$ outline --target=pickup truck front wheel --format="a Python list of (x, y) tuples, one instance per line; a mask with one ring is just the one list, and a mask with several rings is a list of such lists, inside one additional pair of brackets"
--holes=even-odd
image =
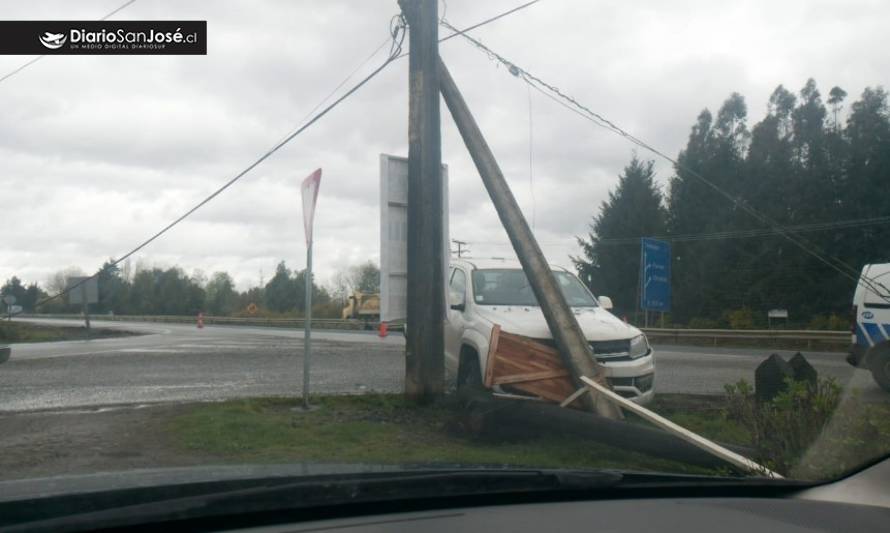
[(483, 387), (481, 375), (481, 369), (478, 356), (472, 349), (466, 349), (462, 352), (458, 372), (457, 387), (459, 391), (481, 390)]

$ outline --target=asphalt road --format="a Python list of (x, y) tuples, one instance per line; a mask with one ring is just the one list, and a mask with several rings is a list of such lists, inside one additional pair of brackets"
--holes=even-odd
[[(302, 330), (231, 326), (208, 326), (200, 330), (191, 325), (93, 321), (96, 327), (120, 328), (147, 333), (139, 336), (80, 341), (13, 345), (12, 359), (0, 366), (0, 411), (18, 411), (177, 401), (201, 401), (253, 396), (297, 395), (301, 393), (303, 345)], [(313, 331), (312, 392), (326, 393), (395, 392), (403, 389), (404, 357), (404, 338), (396, 333), (382, 339), (372, 332), (344, 331)], [(754, 367), (774, 350), (656, 346), (657, 392), (668, 393), (722, 394), (724, 384), (744, 378), (752, 382)], [(805, 353), (821, 375), (833, 376), (848, 390), (859, 389), (866, 399), (886, 400), (889, 396), (878, 389), (867, 372), (852, 369), (839, 353)], [(39, 320), (46, 323), (65, 323), (69, 321)]]

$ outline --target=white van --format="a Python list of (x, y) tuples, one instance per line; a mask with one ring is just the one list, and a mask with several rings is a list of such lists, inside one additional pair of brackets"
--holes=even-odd
[(879, 386), (890, 392), (890, 263), (867, 265), (863, 269), (860, 279), (869, 281), (857, 285), (854, 295), (852, 310), (852, 346), (847, 360), (851, 365), (870, 370)]
[[(552, 345), (552, 335), (519, 261), (492, 259), (453, 260), (449, 273), (449, 306), (445, 327), (446, 368), (460, 387), (468, 382), (481, 383), (483, 370), (486, 366), (492, 327), (496, 323), (506, 332), (522, 335)], [(611, 301), (606, 297), (595, 298), (577, 277), (563, 267), (551, 266), (565, 297), (590, 345), (597, 361), (604, 366), (606, 376), (616, 393), (642, 404), (650, 402), (654, 398), (655, 382), (654, 353), (643, 333), (610, 313)]]

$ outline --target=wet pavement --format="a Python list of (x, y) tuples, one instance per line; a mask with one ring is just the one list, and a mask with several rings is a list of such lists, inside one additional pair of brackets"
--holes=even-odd
[[(257, 396), (295, 396), (301, 394), (303, 355), (302, 330), (254, 327), (212, 326), (198, 329), (191, 325), (94, 321), (95, 326), (137, 330), (145, 335), (94, 340), (13, 345), (12, 359), (0, 366), (0, 411), (19, 411), (165, 402), (202, 401)], [(404, 339), (398, 332), (382, 339), (372, 332), (344, 331), (313, 331), (311, 393), (399, 392), (403, 389), (404, 359)], [(656, 346), (657, 393), (723, 394), (724, 385), (743, 378), (752, 381), (755, 366), (773, 350)], [(859, 389), (865, 399), (887, 401), (890, 397), (876, 386), (868, 373), (850, 368), (840, 353), (805, 353), (820, 374), (834, 377), (848, 390)]]

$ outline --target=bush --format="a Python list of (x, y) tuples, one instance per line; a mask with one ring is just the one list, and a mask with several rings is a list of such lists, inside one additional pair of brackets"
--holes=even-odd
[(721, 325), (718, 321), (712, 319), (698, 317), (690, 319), (688, 326), (692, 329), (720, 329)]
[(784, 475), (788, 474), (821, 433), (840, 403), (841, 387), (832, 379), (820, 378), (815, 386), (809, 383), (789, 380), (787, 389), (769, 402), (760, 403), (755, 399), (753, 387), (744, 380), (725, 387), (727, 396), (727, 417), (737, 422), (749, 431), (756, 455), (755, 460), (767, 467)]
[(752, 310), (747, 307), (742, 307), (744, 308), (734, 310), (727, 313), (727, 319), (731, 329), (754, 329), (754, 318)]
[(844, 331), (849, 330), (850, 326), (849, 319), (845, 317), (835, 314), (831, 314), (830, 316), (820, 315), (816, 315), (812, 317), (808, 324), (808, 329), (815, 330)]

